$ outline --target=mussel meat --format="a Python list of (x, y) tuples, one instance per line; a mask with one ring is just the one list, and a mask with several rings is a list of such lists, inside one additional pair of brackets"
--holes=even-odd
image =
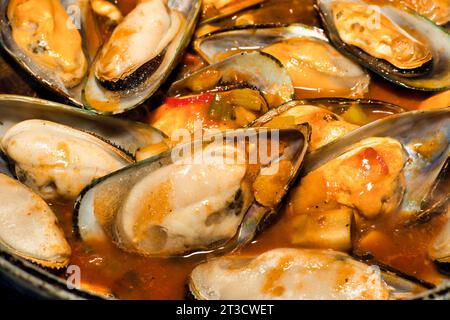
[(229, 251), (248, 243), (254, 236), (263, 221), (276, 212), (285, 194), (297, 175), (307, 146), (308, 130), (307, 126), (299, 126), (295, 129), (244, 129), (206, 136), (201, 140), (196, 140), (191, 144), (179, 144), (169, 151), (126, 168), (97, 181), (87, 188), (77, 203), (77, 230), (84, 241), (105, 240), (109, 237), (122, 249), (146, 256), (183, 256), (188, 254), (209, 251), (220, 252)]
[(400, 3), (412, 9), (428, 18), (434, 22), (439, 25), (443, 25), (447, 24), (450, 20), (450, 3), (446, 0), (400, 0)]
[(316, 96), (353, 97), (361, 97), (368, 89), (370, 78), (364, 70), (351, 60), (345, 57), (330, 45), (326, 37), (321, 29), (299, 24), (293, 24), (285, 27), (273, 26), (250, 26), (215, 32), (204, 36), (196, 40), (194, 44), (196, 51), (210, 63), (218, 62), (228, 56), (244, 51), (260, 50), (271, 55), (279, 60), (286, 69), (292, 79), (292, 82), (298, 96), (306, 97), (312, 93)]
[(0, 247), (13, 254), (41, 265), (45, 267), (54, 268), (61, 268), (68, 264), (71, 254), (71, 249), (64, 236), (62, 229), (58, 226), (56, 217), (48, 205), (36, 194), (19, 182), (1, 173), (0, 174)]
[(271, 299), (344, 300), (355, 300), (388, 299), (396, 297), (396, 291), (387, 284), (383, 278), (383, 274), (378, 267), (368, 265), (353, 259), (346, 254), (329, 250), (277, 248), (255, 256), (227, 256), (211, 260), (196, 267), (192, 272), (189, 279), (189, 291), (198, 300), (257, 299), (264, 300)]
[[(388, 217), (396, 226), (415, 221), (429, 207), (441, 204), (441, 199), (430, 197), (440, 179), (440, 175), (450, 154), (450, 110), (425, 111), (414, 111), (392, 116), (374, 122), (353, 131), (340, 139), (307, 155), (304, 171), (305, 175), (297, 188), (293, 192), (293, 203), (290, 209), (292, 214), (294, 232), (292, 238), (294, 242), (310, 245), (318, 240), (318, 246), (344, 250), (351, 249), (351, 225), (355, 217), (356, 222), (374, 219), (381, 216)], [(316, 189), (311, 192), (311, 185)]]
[(59, 0), (12, 0), (8, 2), (7, 17), (10, 25), (12, 37), (15, 43), (22, 52), (35, 64), (49, 74), (57, 75), (64, 87), (71, 88), (79, 84), (83, 78), (88, 68), (88, 62), (83, 50), (82, 38), (75, 24), (69, 16), (62, 5)]
[(132, 158), (117, 148), (90, 134), (62, 125), (48, 121), (40, 120), (28, 120), (19, 123), (8, 130), (1, 140), (0, 147), (14, 165), (16, 176), (24, 183), (47, 200), (55, 200), (59, 199), (74, 200), (85, 186), (95, 179), (117, 170), (133, 162)]
[(271, 110), (248, 125), (252, 127), (261, 127), (282, 128), (307, 122), (311, 127), (311, 139), (308, 150), (312, 151), (334, 141), (360, 126), (390, 115), (403, 112), (403, 108), (381, 101), (360, 99), (328, 98), (316, 99), (294, 100), (281, 105), (276, 108)]
[[(335, 25), (340, 37), (345, 43), (359, 47), (367, 53), (374, 57), (385, 60), (400, 69), (414, 69), (422, 67), (431, 61), (433, 57), (427, 46), (390, 20), (374, 7), (369, 7), (364, 4), (360, 4), (352, 2), (337, 1), (331, 3), (331, 9)], [(379, 19), (374, 21), (370, 24), (370, 17), (379, 16)]]
[(115, 114), (124, 112), (136, 106), (152, 95), (169, 75), (187, 45), (194, 30), (195, 24), (200, 11), (200, 0), (190, 0), (186, 3), (177, 1), (151, 0), (140, 0), (132, 11), (118, 24), (105, 44), (100, 51), (94, 62), (83, 90), (83, 103), (90, 109), (98, 113)]

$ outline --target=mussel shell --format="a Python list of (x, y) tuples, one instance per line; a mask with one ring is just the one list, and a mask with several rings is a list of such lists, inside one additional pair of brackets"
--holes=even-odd
[[(277, 248), (265, 252), (259, 255), (230, 255), (210, 260), (197, 266), (190, 275), (188, 282), (188, 289), (195, 299), (204, 300), (227, 299), (384, 299), (411, 298), (416, 292), (425, 292), (425, 287), (391, 273), (385, 272), (376, 267), (367, 265), (341, 252), (327, 250), (292, 248)], [(341, 270), (351, 271), (346, 278), (344, 285), (340, 280)]]
[(427, 195), (422, 204), (422, 209), (417, 218), (417, 223), (425, 223), (436, 216), (446, 214), (449, 209), (450, 205), (450, 158), (448, 158), (440, 173), (436, 180), (436, 183), (431, 187), (430, 191)]
[(305, 4), (304, 0), (267, 0), (258, 6), (248, 8), (244, 10), (237, 12), (230, 18), (217, 19), (208, 23), (201, 23), (196, 31), (196, 36), (198, 37), (206, 34), (214, 30), (224, 29), (236, 26), (249, 26), (257, 24), (275, 24), (282, 25), (300, 22), (310, 25), (319, 25), (319, 19), (314, 13), (312, 3)]
[[(424, 74), (411, 77), (395, 72), (390, 64), (380, 59), (375, 58), (357, 48), (344, 43), (340, 37), (334, 23), (331, 11), (331, 3), (338, 0), (317, 0), (317, 7), (326, 32), (330, 40), (337, 49), (346, 55), (387, 80), (404, 87), (411, 89), (425, 91), (440, 91), (450, 88), (450, 52), (450, 34), (445, 31), (426, 18), (407, 8), (400, 9), (388, 4), (379, 6), (380, 12), (397, 24), (401, 27), (408, 29), (408, 27), (413, 28), (418, 35), (431, 52), (433, 57), (429, 71)], [(362, 3), (358, 0), (352, 0), (358, 3)]]
[(196, 39), (193, 44), (194, 48), (201, 57), (211, 64), (219, 62), (217, 58), (217, 53), (231, 52), (238, 49), (243, 50), (247, 49), (252, 50), (256, 50), (261, 49), (273, 43), (292, 38), (305, 37), (328, 41), (324, 31), (315, 27), (305, 25), (298, 23), (289, 25), (269, 24), (262, 25), (240, 26), (232, 27), (218, 30), (202, 36)]
[(355, 62), (336, 51), (331, 45), (322, 29), (298, 23), (286, 25), (270, 24), (233, 27), (228, 29), (222, 29), (203, 36), (194, 41), (194, 48), (200, 56), (210, 64), (218, 63), (227, 57), (243, 52), (259, 51), (269, 54), (279, 60), (292, 78), (294, 88), (299, 90), (301, 95), (314, 93), (324, 96), (361, 97), (367, 91), (370, 80), (368, 73)]
[(285, 103), (269, 111), (248, 125), (250, 127), (264, 126), (264, 124), (292, 108), (304, 105), (310, 105), (324, 108), (338, 115), (345, 113), (350, 107), (357, 105), (368, 111), (376, 110), (378, 115), (389, 116), (393, 114), (401, 113), (405, 111), (402, 107), (386, 102), (377, 100), (365, 99), (334, 98), (333, 98), (317, 98), (311, 99), (293, 100)]
[[(169, 96), (185, 95), (215, 90), (219, 87), (223, 87), (239, 85), (254, 87), (262, 92), (268, 102), (270, 107), (276, 106), (284, 102), (292, 100), (294, 96), (294, 90), (291, 79), (286, 70), (278, 60), (272, 56), (261, 52), (252, 52), (250, 53), (242, 53), (229, 58), (201, 69), (182, 79), (173, 83), (169, 90)], [(209, 86), (203, 88), (199, 92), (190, 86), (190, 82), (194, 79), (199, 78), (203, 75), (207, 75), (209, 73), (217, 73), (217, 77), (218, 81), (213, 83)]]
[[(0, 44), (5, 50), (16, 62), (23, 69), (39, 83), (50, 90), (76, 106), (82, 107), (83, 105), (81, 101), (81, 92), (82, 82), (73, 88), (66, 88), (56, 76), (55, 76), (48, 70), (39, 66), (19, 48), (13, 39), (11, 33), (11, 27), (7, 15), (7, 8), (9, 4), (10, 0), (4, 0), (0, 2)], [(82, 35), (87, 32), (84, 18), (86, 2), (85, 0), (62, 0), (61, 3), (66, 9), (74, 5), (79, 6), (82, 30), (80, 31)], [(82, 51), (86, 52), (87, 51), (84, 47)], [(83, 46), (87, 46), (84, 42)]]
[(0, 235), (0, 247), (13, 254), (24, 258), (45, 267), (56, 268), (66, 267), (69, 262), (71, 254), (71, 249), (65, 237), (62, 229), (57, 223), (57, 218), (47, 203), (31, 190), (24, 185), (10, 177), (0, 174), (0, 199), (1, 214)]
[[(150, 65), (145, 65), (136, 71), (137, 73), (129, 78), (113, 85), (109, 83), (110, 90), (107, 90), (108, 82), (104, 87), (95, 76), (95, 68), (91, 67), (91, 69), (83, 87), (82, 94), (82, 99), (84, 106), (95, 113), (104, 114), (119, 114), (132, 109), (138, 106), (154, 94), (162, 84), (169, 76), (171, 72), (179, 61), (182, 54), (189, 44), (195, 28), (197, 20), (200, 14), (201, 5), (201, 1), (197, 0), (180, 1), (176, 0), (169, 0), (167, 5), (171, 8), (180, 12), (184, 15), (185, 21), (180, 32), (166, 48), (165, 53), (160, 64), (156, 67), (149, 61)], [(100, 58), (98, 54), (96, 59)]]
[(402, 145), (409, 158), (403, 170), (406, 180), (406, 190), (399, 211), (403, 214), (414, 214), (414, 218), (423, 210), (422, 204), (431, 192), (450, 154), (450, 108), (445, 109), (422, 111), (412, 111), (393, 115), (383, 119), (375, 121), (355, 130), (343, 137), (307, 155), (305, 161), (303, 173), (306, 174), (318, 168), (331, 160), (336, 158), (351, 149), (352, 146), (364, 139), (372, 137), (390, 137), (399, 141)]
[(160, 143), (166, 138), (164, 134), (158, 130), (144, 124), (131, 121), (103, 116), (98, 116), (86, 111), (50, 101), (35, 98), (12, 95), (0, 95), (0, 137), (10, 128), (14, 125), (24, 120), (37, 119), (46, 120), (69, 126), (95, 135), (134, 155), (138, 149), (144, 146), (155, 143)]
[[(178, 145), (173, 149), (125, 168), (95, 181), (82, 192), (75, 206), (75, 232), (83, 239), (87, 241), (94, 239), (99, 242), (111, 238), (120, 248), (146, 256), (187, 256), (191, 254), (208, 253), (216, 255), (231, 251), (248, 243), (255, 235), (269, 218), (275, 214), (281, 205), (282, 199), (296, 179), (308, 144), (309, 134), (309, 128), (306, 124), (289, 129), (283, 129), (279, 131), (280, 140), (286, 138), (294, 144), (288, 153), (279, 156), (286, 159), (291, 158), (292, 168), (286, 182), (283, 186), (281, 196), (272, 208), (259, 203), (251, 195), (250, 203), (242, 207), (240, 214), (243, 214), (237, 231), (233, 237), (222, 241), (199, 245), (191, 248), (185, 248), (184, 253), (144, 252), (139, 248), (131, 245), (129, 240), (121, 239), (120, 228), (114, 224), (119, 220), (123, 206), (133, 188), (157, 170), (173, 164), (172, 153), (179, 154), (180, 150), (189, 149), (198, 146), (200, 142), (211, 141), (217, 142), (216, 138), (225, 139), (220, 141), (232, 141), (237, 136), (259, 137), (263, 129), (240, 129), (232, 131), (224, 136), (220, 134), (213, 134), (206, 136), (204, 140), (195, 141), (190, 144), (184, 144)], [(96, 205), (98, 195), (102, 198), (100, 206)], [(266, 135), (265, 140), (270, 133), (264, 131)]]
[[(91, 134), (63, 125), (49, 121), (33, 119), (21, 122), (8, 130), (0, 140), (0, 147), (7, 156), (16, 175), (19, 180), (38, 194), (46, 201), (68, 201), (75, 200), (81, 190), (95, 179), (124, 167), (135, 162), (133, 157), (107, 142)], [(60, 162), (64, 162), (64, 167), (57, 167)]]

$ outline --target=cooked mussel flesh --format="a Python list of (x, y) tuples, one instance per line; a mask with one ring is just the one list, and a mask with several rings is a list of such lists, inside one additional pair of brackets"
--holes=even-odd
[[(95, 182), (87, 189), (77, 203), (77, 225), (80, 236), (86, 241), (111, 238), (120, 248), (146, 256), (179, 256), (213, 250), (214, 253), (232, 250), (250, 241), (265, 219), (276, 212), (284, 196), (297, 174), (307, 147), (308, 128), (300, 125), (297, 129), (272, 130), (260, 129), (243, 129), (220, 134), (212, 134), (192, 143), (178, 145), (168, 152), (128, 167)], [(270, 152), (269, 158), (257, 154), (261, 152)]]
[(74, 200), (85, 186), (95, 179), (117, 170), (133, 162), (132, 158), (117, 148), (90, 134), (62, 125), (48, 121), (40, 120), (28, 120), (19, 123), (8, 130), (2, 138), (0, 147), (14, 166), (17, 177), (24, 183), (47, 200)]
[[(331, 8), (335, 25), (340, 37), (345, 43), (359, 47), (367, 53), (374, 57), (385, 60), (400, 69), (414, 69), (422, 67), (433, 59), (432, 54), (425, 44), (421, 42), (381, 13), (375, 9), (377, 7), (369, 7), (364, 4), (360, 4), (352, 2), (336, 1), (331, 4)], [(371, 22), (371, 17), (379, 15), (379, 19)]]
[(316, 0), (317, 6), (326, 32), (330, 40), (339, 51), (355, 60), (360, 64), (395, 84), (411, 89), (426, 91), (442, 91), (450, 88), (450, 66), (447, 62), (450, 58), (450, 34), (429, 20), (406, 7), (400, 6), (387, 2), (372, 4), (359, 0)]
[(68, 264), (71, 254), (71, 249), (65, 238), (62, 230), (58, 225), (56, 217), (49, 206), (35, 193), (19, 182), (1, 173), (0, 174), (0, 247), (11, 253), (20, 257), (50, 268), (61, 268)]
[(196, 20), (200, 11), (200, 1), (196, 0), (183, 1), (147, 0), (139, 0), (135, 8), (124, 17), (114, 30), (108, 40), (103, 46), (94, 61), (83, 89), (82, 98), (86, 107), (98, 113), (109, 114), (115, 114), (122, 113), (135, 107), (154, 94), (175, 66), (187, 45), (195, 27)]
[(331, 300), (335, 299), (344, 300), (355, 300), (388, 299), (396, 297), (396, 291), (386, 283), (379, 268), (375, 266), (370, 266), (358, 261), (343, 253), (329, 250), (278, 248), (263, 253), (259, 255), (226, 256), (208, 261), (196, 267), (192, 272), (189, 279), (189, 292), (198, 300), (217, 300), (238, 299), (251, 300), (284, 299)]
[(8, 2), (7, 15), (11, 29), (12, 37), (18, 47), (34, 63), (51, 74), (56, 74), (62, 83), (67, 88), (71, 88), (79, 84), (87, 71), (88, 63), (84, 54), (81, 36), (76, 26), (67, 13), (59, 0), (12, 0)]

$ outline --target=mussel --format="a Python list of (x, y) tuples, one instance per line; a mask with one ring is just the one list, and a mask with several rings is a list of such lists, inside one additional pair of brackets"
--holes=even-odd
[(36, 194), (19, 182), (1, 173), (0, 174), (0, 248), (4, 249), (8, 252), (36, 263), (45, 267), (54, 268), (61, 268), (68, 264), (71, 254), (71, 249), (64, 236), (62, 229), (58, 226), (56, 217), (48, 205)]
[(0, 141), (0, 147), (13, 164), (15, 173), (20, 180), (39, 194), (46, 200), (55, 200), (59, 199), (74, 200), (85, 186), (89, 184), (95, 179), (117, 170), (132, 163), (133, 159), (119, 149), (90, 134), (59, 124), (43, 120), (28, 120), (19, 123), (7, 131)]
[(436, 237), (432, 243), (429, 249), (429, 256), (431, 259), (439, 264), (447, 266), (447, 272), (449, 272), (448, 268), (450, 265), (450, 211), (447, 206), (446, 220), (447, 220), (442, 229)]
[[(89, 58), (85, 52), (83, 40), (80, 31), (83, 27), (81, 21), (81, 11), (82, 1), (36, 0), (10, 0), (1, 2), (0, 12), (1, 34), (0, 40), (3, 46), (12, 57), (26, 70), (40, 82), (77, 105), (81, 105), (79, 94), (80, 90), (80, 84), (88, 69)], [(68, 12), (74, 8), (79, 12), (76, 16), (69, 16)]]
[(124, 112), (141, 103), (154, 93), (168, 76), (186, 47), (193, 32), (200, 9), (200, 1), (195, 0), (181, 1), (170, 0), (167, 4), (162, 0), (140, 0), (135, 7), (118, 25), (100, 51), (92, 65), (89, 75), (83, 90), (83, 101), (86, 107), (98, 113), (115, 114)]
[[(398, 73), (415, 72), (417, 69), (425, 67), (433, 58), (431, 53), (427, 46), (418, 40), (380, 13), (364, 4), (360, 4), (351, 2), (337, 1), (330, 4), (335, 25), (341, 39), (347, 44), (358, 47), (367, 53), (376, 58), (385, 60), (396, 68), (394, 72)], [(369, 25), (370, 16), (379, 15), (379, 19), (373, 22), (373, 26)]]
[[(124, 112), (135, 107), (151, 96), (169, 75), (187, 46), (193, 33), (200, 10), (200, 1), (196, 0), (179, 1), (173, 0), (140, 0), (132, 11), (121, 20), (117, 7), (106, 1), (70, 0), (47, 0), (43, 1), (31, 0), (2, 1), (0, 9), (2, 32), (1, 43), (18, 63), (40, 82), (78, 106), (84, 106), (98, 113), (115, 114)], [(117, 24), (108, 39), (104, 40), (95, 15), (108, 19)]]
[(391, 4), (371, 5), (359, 0), (317, 0), (317, 5), (325, 30), (334, 46), (344, 54), (354, 59), (364, 66), (388, 80), (394, 83), (407, 88), (426, 91), (438, 91), (450, 88), (450, 66), (448, 62), (450, 58), (450, 35), (432, 22), (407, 8), (400, 8)]
[(422, 291), (421, 287), (405, 281), (398, 281), (405, 285), (398, 291), (388, 284), (384, 275), (378, 267), (367, 265), (352, 258), (346, 254), (329, 250), (278, 248), (263, 253), (259, 255), (226, 256), (211, 260), (196, 267), (192, 272), (189, 279), (189, 292), (198, 300), (271, 299), (285, 299), (330, 300), (334, 299), (347, 300), (391, 299), (410, 296), (414, 291), (407, 292), (405, 288)]
[(264, 222), (277, 211), (284, 196), (297, 175), (308, 143), (308, 126), (299, 126), (294, 129), (242, 129), (208, 135), (191, 143), (179, 144), (169, 151), (126, 168), (96, 181), (83, 192), (76, 205), (77, 219), (76, 228), (83, 241), (104, 241), (109, 238), (124, 250), (147, 256), (183, 256), (194, 253), (211, 252), (217, 254), (233, 250), (249, 242)]
[(46, 100), (28, 97), (13, 95), (0, 95), (0, 137), (4, 135), (9, 129), (20, 122), (28, 120), (46, 120), (63, 125), (92, 134), (103, 139), (134, 156), (137, 150), (143, 147), (154, 144), (164, 143), (166, 136), (158, 130), (142, 123), (93, 114), (86, 111)]
[(271, 108), (276, 106), (284, 102), (292, 100), (294, 95), (294, 90), (290, 76), (282, 65), (277, 59), (270, 55), (262, 52), (253, 52), (249, 53), (242, 53), (201, 69), (184, 78), (173, 83), (168, 91), (170, 96), (184, 95), (212, 91), (220, 91), (228, 88), (245, 87), (255, 88), (262, 92), (268, 104)]
[[(450, 109), (431, 111), (413, 111), (391, 116), (371, 123), (353, 131), (341, 138), (311, 153), (306, 157), (303, 177), (298, 187), (293, 191), (291, 213), (294, 220), (292, 240), (297, 243), (344, 250), (350, 250), (352, 246), (350, 231), (355, 218), (358, 224), (362, 221), (371, 221), (381, 217), (389, 220), (396, 225), (400, 226), (416, 221), (426, 208), (441, 204), (441, 199), (429, 197), (441, 180), (441, 173), (450, 154)], [(315, 188), (315, 192), (311, 192), (311, 185)], [(433, 198), (437, 201), (429, 201)]]
[(362, 97), (368, 89), (370, 78), (366, 72), (358, 65), (337, 51), (329, 44), (328, 40), (321, 29), (300, 24), (293, 24), (288, 26), (258, 25), (233, 28), (229, 30), (221, 30), (198, 38), (193, 45), (196, 50), (208, 63), (215, 63), (231, 55), (244, 51), (260, 50), (273, 56), (281, 62), (291, 77), (298, 96), (306, 97), (312, 93), (316, 96), (355, 97)]
[(139, 148), (146, 147), (150, 145), (164, 143), (165, 136), (156, 130), (144, 125), (128, 121), (93, 115), (70, 107), (37, 99), (6, 95), (0, 97), (0, 148), (7, 158), (13, 173), (23, 182), (47, 200), (57, 201), (74, 200), (82, 189), (93, 180), (134, 162), (133, 156)]

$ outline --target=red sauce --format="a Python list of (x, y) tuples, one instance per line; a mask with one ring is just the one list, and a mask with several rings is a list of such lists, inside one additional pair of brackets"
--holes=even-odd
[(379, 77), (372, 75), (369, 91), (365, 96), (365, 98), (381, 100), (395, 104), (409, 110), (418, 108), (420, 103), (428, 98), (433, 95), (431, 93), (414, 91), (403, 88), (395, 85)]
[(444, 217), (436, 217), (429, 222), (424, 224), (413, 225), (406, 227), (400, 227), (388, 219), (383, 219), (371, 225), (367, 225), (359, 231), (354, 250), (358, 255), (363, 256), (366, 254), (372, 255), (374, 261), (378, 261), (384, 264), (420, 279), (437, 284), (445, 279), (437, 270), (434, 264), (428, 257), (427, 251), (430, 243), (438, 233), (445, 222)]

